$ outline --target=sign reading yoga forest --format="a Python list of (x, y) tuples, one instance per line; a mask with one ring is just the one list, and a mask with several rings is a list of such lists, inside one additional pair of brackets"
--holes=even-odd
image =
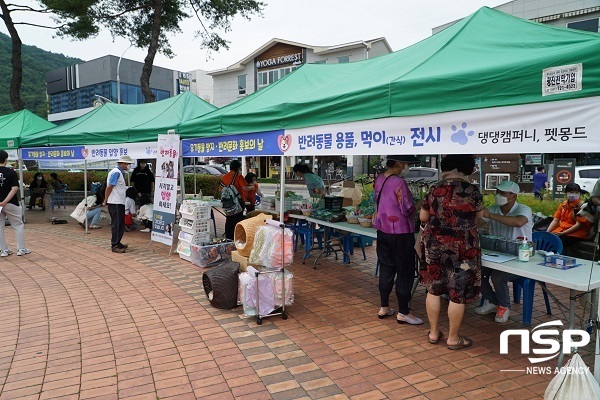
[(175, 219), (177, 197), (178, 169), (180, 153), (180, 139), (179, 135), (158, 135), (157, 157), (154, 199), (153, 224), (151, 236), (152, 240), (169, 245), (173, 245), (173, 231)]

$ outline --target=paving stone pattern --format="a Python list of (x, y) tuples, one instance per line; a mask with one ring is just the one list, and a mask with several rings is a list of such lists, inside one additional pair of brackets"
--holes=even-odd
[[(273, 315), (258, 326), (254, 318), (244, 318), (241, 307), (231, 310), (214, 309), (207, 300), (200, 282), (204, 271), (181, 259), (166, 246), (149, 242), (149, 234), (127, 231), (124, 240), (130, 247), (126, 254), (110, 253), (110, 228), (106, 220), (103, 229), (90, 231), (88, 235), (68, 216), (73, 207), (64, 210), (27, 212), (26, 240), (33, 253), (20, 258), (15, 255), (0, 259), (0, 399), (137, 399), (419, 399), (541, 399), (552, 375), (527, 375), (523, 373), (502, 373), (499, 369), (522, 369), (530, 365), (514, 343), (510, 355), (499, 355), (499, 334), (505, 328), (521, 328), (520, 305), (515, 304), (509, 323), (501, 327), (493, 322), (493, 315), (482, 317), (473, 314), (473, 304), (468, 306), (461, 333), (473, 339), (476, 345), (465, 351), (449, 351), (444, 344), (432, 345), (427, 342), (428, 325), (417, 327), (397, 324), (394, 318), (377, 319), (379, 297), (375, 275), (375, 248), (370, 246), (366, 262), (357, 251), (350, 266), (328, 257), (322, 259), (317, 270), (302, 264), (299, 250), (291, 270), (294, 274), (295, 304), (289, 308), (287, 321)], [(536, 291), (533, 325), (558, 318), (546, 315), (541, 293)], [(426, 319), (423, 287), (419, 287), (413, 302), (414, 312)], [(70, 223), (53, 226), (47, 219), (52, 216), (65, 217)], [(587, 365), (593, 365), (592, 347), (583, 351)], [(6, 227), (7, 239), (14, 250), (14, 237), (10, 227)], [(559, 297), (568, 298), (567, 290), (558, 290)], [(447, 334), (447, 319), (442, 319), (442, 328)], [(221, 232), (225, 221), (216, 220)]]

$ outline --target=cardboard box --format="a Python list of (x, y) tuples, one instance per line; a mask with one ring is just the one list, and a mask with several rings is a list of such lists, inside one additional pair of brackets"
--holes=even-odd
[(248, 257), (245, 257), (239, 254), (237, 250), (231, 252), (231, 257), (232, 261), (237, 262), (240, 264), (239, 271), (242, 272), (246, 272), (246, 271), (248, 264)]
[(362, 197), (362, 193), (360, 189), (356, 187), (355, 183), (352, 181), (344, 181), (342, 185), (342, 189), (339, 194), (339, 196), (344, 197), (342, 207), (353, 206), (357, 206), (361, 201)]

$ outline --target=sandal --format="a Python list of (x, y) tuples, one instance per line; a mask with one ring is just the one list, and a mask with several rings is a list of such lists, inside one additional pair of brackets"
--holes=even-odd
[(457, 344), (451, 345), (447, 345), (447, 348), (451, 350), (460, 350), (471, 347), (473, 343), (469, 338), (465, 337), (459, 335), (459, 339)]
[(88, 228), (93, 229), (98, 229), (102, 228), (102, 226), (96, 225), (92, 225)]
[(383, 319), (387, 317), (395, 314), (395, 310), (392, 308), (388, 308), (388, 310), (386, 313), (385, 308), (386, 307), (381, 307), (378, 313), (378, 317), (379, 319)]
[(438, 344), (443, 337), (444, 336), (442, 331), (440, 329), (438, 336), (438, 338), (434, 340), (435, 339), (431, 339), (430, 333), (432, 332), (430, 330), (428, 333), (428, 342), (431, 344)]

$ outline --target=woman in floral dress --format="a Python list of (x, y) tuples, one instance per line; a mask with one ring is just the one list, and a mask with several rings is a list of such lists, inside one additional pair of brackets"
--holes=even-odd
[(420, 254), (424, 250), (426, 269), (422, 274), (427, 290), (426, 307), (431, 329), (427, 337), (430, 343), (437, 344), (443, 336), (439, 326), (439, 317), (441, 306), (440, 295), (448, 294), (450, 302), (448, 307), (449, 329), (447, 345), (452, 351), (472, 346), (471, 340), (458, 334), (462, 321), (466, 302), (478, 296), (481, 283), (481, 256), (477, 230), (477, 220), (482, 217), (483, 209), (482, 196), (477, 186), (469, 183), (467, 176), (473, 172), (475, 164), (473, 157), (469, 155), (448, 155), (441, 160), (442, 180), (431, 187), (423, 201), (419, 217), (422, 222), (420, 238), (421, 249), (416, 249)]

